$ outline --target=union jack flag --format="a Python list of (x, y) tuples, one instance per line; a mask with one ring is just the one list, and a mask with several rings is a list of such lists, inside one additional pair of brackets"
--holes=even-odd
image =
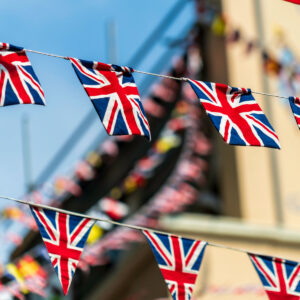
[(289, 2), (300, 5), (300, 0), (284, 0), (288, 2)]
[(255, 269), (258, 274), (266, 292), (270, 300), (296, 300), (300, 299), (300, 264), (296, 262), (277, 258), (273, 257), (248, 254)]
[(0, 43), (0, 106), (5, 106), (17, 104), (32, 104), (45, 105), (44, 93), (41, 87), (38, 79), (25, 52), (22, 48), (5, 43)]
[(222, 84), (190, 80), (188, 80), (214, 125), (224, 139), (226, 143), (236, 145), (264, 146), (274, 148), (280, 148), (278, 137), (276, 133), (252, 95), (250, 89), (236, 88)]
[(191, 299), (193, 290), (201, 264), (207, 243), (204, 241), (200, 241), (183, 238), (176, 236), (167, 235), (148, 231), (143, 231), (151, 247), (165, 281), (174, 300), (187, 300)]
[(135, 83), (132, 75), (133, 69), (128, 67), (122, 67), (115, 65), (110, 65), (98, 62), (93, 62), (70, 58), (73, 67), (86, 92), (90, 98), (106, 130), (109, 135), (139, 135), (146, 136), (150, 141), (150, 128), (140, 99), (138, 90)]
[(300, 130), (300, 98), (298, 97), (289, 97), (289, 99), (290, 105), (296, 121), (299, 128)]
[(93, 220), (72, 215), (56, 212), (51, 210), (34, 207), (30, 208), (35, 219), (46, 247), (53, 266), (62, 285), (63, 290), (66, 296), (70, 285), (86, 241), (90, 231), (95, 222)]

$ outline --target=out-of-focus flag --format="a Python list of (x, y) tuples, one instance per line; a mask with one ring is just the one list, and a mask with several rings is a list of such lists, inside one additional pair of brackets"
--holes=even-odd
[(30, 215), (28, 215), (18, 207), (14, 206), (15, 207), (6, 207), (2, 212), (3, 219), (4, 218), (15, 220), (26, 225), (28, 227), (34, 230), (36, 230), (37, 229), (36, 224)]
[(77, 184), (74, 179), (61, 176), (63, 177), (59, 177), (55, 180), (54, 187), (55, 193), (58, 195), (60, 195), (67, 191), (68, 192), (75, 196), (80, 196), (82, 192), (80, 185)]
[(99, 202), (99, 208), (111, 218), (115, 220), (118, 220), (124, 218), (128, 213), (128, 206), (124, 203), (112, 198), (107, 197), (102, 199)]
[(27, 254), (19, 260), (17, 264), (18, 269), (20, 273), (21, 273), (25, 280), (26, 287), (30, 292), (38, 294), (42, 296), (42, 297), (46, 297), (45, 289), (47, 282), (47, 273), (35, 259), (30, 255)]
[(76, 164), (75, 172), (76, 174), (79, 179), (84, 180), (89, 180), (93, 179), (94, 175), (95, 175), (93, 169), (90, 164), (85, 161), (81, 161)]
[(6, 43), (0, 43), (0, 106), (5, 106), (17, 104), (34, 104), (45, 105), (44, 93), (40, 85), (39, 81), (23, 48)]
[(88, 153), (86, 157), (86, 161), (93, 167), (98, 167), (102, 164), (102, 160), (100, 155), (96, 152), (94, 151), (92, 151)]
[(27, 254), (25, 256), (20, 259), (17, 263), (17, 265), (18, 269), (24, 278), (27, 279), (31, 277), (38, 276), (45, 278), (47, 278), (47, 274), (46, 272), (41, 266), (31, 255)]
[(17, 246), (18, 246), (22, 243), (23, 239), (19, 234), (12, 232), (7, 232), (6, 237), (5, 236), (6, 241), (8, 241), (16, 245)]
[(92, 228), (89, 235), (87, 240), (87, 244), (91, 245), (95, 243), (97, 241), (102, 237), (104, 232), (102, 228), (96, 224), (92, 227)]
[(28, 289), (26, 287), (25, 280), (23, 276), (19, 270), (18, 269), (16, 265), (12, 263), (10, 263), (6, 265), (6, 270), (5, 275), (18, 282), (17, 283), (19, 284), (20, 288), (20, 290), (24, 293), (28, 293)]

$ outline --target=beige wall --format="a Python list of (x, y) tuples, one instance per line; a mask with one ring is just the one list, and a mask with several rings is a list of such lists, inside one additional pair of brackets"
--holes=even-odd
[[(279, 169), (278, 175), (284, 216), (284, 225), (293, 228), (300, 228), (300, 183), (299, 179), (300, 155), (300, 133), (296, 126), (288, 105), (277, 98), (254, 95), (264, 111), (266, 101), (271, 102), (271, 113), (265, 113), (278, 134), (282, 149), (278, 151), (263, 148), (235, 147), (238, 170), (240, 200), (242, 216), (245, 220), (263, 224), (276, 224), (274, 201), (274, 186), (270, 155), (272, 150)], [(265, 38), (263, 43), (276, 54), (278, 47), (275, 36), (275, 28), (281, 28), (284, 33), (284, 37), (288, 44), (295, 53), (300, 52), (299, 38), (300, 34), (300, 7), (280, 0), (265, 0), (260, 1)], [(250, 88), (255, 91), (264, 91), (260, 52), (256, 51), (248, 56), (245, 55), (245, 48), (243, 43), (236, 44), (227, 46), (227, 52), (229, 79), (229, 85)], [(233, 27), (240, 28), (243, 34), (250, 38), (258, 38), (255, 10), (255, 0), (222, 0), (224, 11)], [(276, 85), (278, 80), (270, 78), (269, 83), (271, 93), (278, 93)]]
[[(282, 203), (284, 221), (283, 227), (298, 230), (300, 225), (300, 133), (293, 118), (287, 101), (271, 97), (254, 96), (261, 106), (278, 135), (282, 149), (278, 151), (264, 148), (240, 147), (233, 148), (236, 159), (239, 200), (242, 221), (264, 225), (276, 225), (276, 217), (274, 199), (274, 174), (272, 174), (271, 157), (273, 153), (278, 169), (279, 188), (281, 192), (280, 196)], [(220, 299), (224, 300), (243, 299), (268, 299), (266, 294), (244, 293), (234, 295), (226, 292), (218, 294), (209, 290), (212, 286), (230, 289), (249, 286), (256, 287), (262, 287), (259, 279), (246, 254), (219, 248), (208, 247), (203, 264), (199, 274), (197, 288), (194, 295), (196, 299)], [(284, 40), (294, 53), (300, 53), (300, 7), (280, 0), (260, 0), (264, 31), (264, 44), (277, 56), (279, 52), (278, 40), (276, 43), (275, 29), (281, 28), (284, 34)], [(277, 78), (268, 78), (269, 91), (264, 90), (263, 77), (261, 58), (259, 51), (255, 51), (247, 57), (245, 53), (245, 46), (242, 42), (232, 45), (227, 45), (228, 85), (250, 88), (254, 91), (268, 92), (278, 94), (277, 83)], [(216, 237), (202, 232), (198, 234), (198, 238), (225, 245), (254, 251), (260, 253), (288, 258), (293, 260), (300, 261), (300, 253), (297, 248), (283, 242), (278, 244), (238, 238), (228, 238)], [(255, 10), (255, 0), (222, 0), (223, 8), (232, 26), (239, 28), (244, 35), (249, 38), (258, 38), (257, 21)], [(270, 102), (272, 111), (266, 112), (266, 101)], [(224, 170), (223, 177), (229, 176), (231, 172)], [(235, 189), (235, 183), (231, 181), (232, 189)]]

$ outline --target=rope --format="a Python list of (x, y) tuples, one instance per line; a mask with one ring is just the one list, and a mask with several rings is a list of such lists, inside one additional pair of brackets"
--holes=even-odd
[(188, 79), (183, 77), (176, 77), (165, 75), (153, 73), (147, 72), (136, 70), (134, 70), (134, 72), (144, 74), (153, 76), (166, 78), (175, 80), (184, 81), (188, 81)]
[[(176, 77), (165, 75), (148, 72), (137, 70), (133, 70), (137, 73), (139, 73), (147, 75), (159, 77), (171, 79), (180, 81), (184, 81), (186, 82), (190, 79), (183, 77)], [(69, 60), (69, 57), (57, 55), (55, 54), (46, 53), (38, 51), (26, 49), (24, 48), (23, 50), (25, 51), (34, 53), (62, 59)], [(261, 92), (252, 91), (253, 94), (257, 94), (266, 96), (284, 99), (289, 99), (289, 97), (285, 96), (275, 95), (277, 94), (272, 94)]]
[[(91, 216), (84, 214), (74, 212), (46, 205), (40, 204), (35, 203), (18, 199), (0, 195), (0, 198), (24, 204), (31, 206), (54, 211), (70, 215), (76, 216), (93, 220), (102, 222), (106, 222), (115, 225), (129, 228), (141, 231), (150, 231), (161, 234), (179, 237), (180, 238), (184, 238), (189, 239), (191, 238), (164, 231), (157, 230), (153, 228), (146, 227), (122, 223), (108, 219), (105, 219)], [(237, 252), (241, 252), (247, 254), (251, 254), (261, 256), (266, 256), (266, 254), (254, 253), (256, 252), (246, 250), (241, 248), (232, 247), (214, 243), (208, 242), (206, 241), (209, 246), (221, 248)], [(285, 261), (287, 259), (277, 256), (275, 257), (281, 259)]]
[(47, 53), (42, 52), (33, 50), (26, 49), (22, 49), (25, 51), (34, 53), (48, 56), (53, 57), (59, 58), (67, 60), (70, 58), (67, 57), (58, 55)]
[(275, 97), (283, 99), (289, 99), (289, 97), (285, 96), (276, 95), (267, 93), (259, 92), (252, 91), (253, 94), (265, 95), (266, 96)]

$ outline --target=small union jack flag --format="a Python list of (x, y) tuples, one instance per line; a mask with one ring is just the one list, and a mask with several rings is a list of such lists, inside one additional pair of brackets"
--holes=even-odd
[(296, 300), (300, 299), (300, 264), (296, 262), (273, 257), (248, 254), (255, 269), (258, 274), (266, 292), (270, 300)]
[(0, 43), (0, 106), (5, 106), (17, 104), (34, 104), (45, 105), (44, 93), (40, 85), (39, 81), (23, 48), (5, 43)]
[(74, 274), (86, 241), (90, 231), (95, 222), (93, 220), (72, 215), (56, 212), (52, 210), (45, 209), (34, 207), (30, 208), (35, 219), (46, 247), (53, 266), (62, 285), (63, 290), (66, 296)]
[(297, 124), (300, 130), (300, 98), (298, 97), (289, 97), (289, 100), (291, 108), (295, 118)]
[(90, 98), (106, 130), (109, 135), (139, 135), (146, 136), (150, 141), (150, 128), (140, 98), (139, 93), (131, 73), (134, 71), (132, 68), (106, 64), (98, 62), (93, 62), (70, 58), (73, 67), (86, 92)]
[(300, 5), (300, 0), (284, 0), (288, 2), (289, 2)]
[(239, 145), (262, 146), (274, 148), (280, 148), (278, 137), (276, 133), (252, 95), (250, 89), (236, 88), (222, 84), (189, 80), (189, 82), (194, 90), (207, 113), (216, 128), (228, 144)]
[(201, 264), (207, 243), (204, 241), (200, 241), (183, 238), (176, 236), (167, 235), (148, 231), (143, 231), (152, 249), (154, 255), (171, 294), (174, 300), (187, 300), (191, 299), (193, 290)]

